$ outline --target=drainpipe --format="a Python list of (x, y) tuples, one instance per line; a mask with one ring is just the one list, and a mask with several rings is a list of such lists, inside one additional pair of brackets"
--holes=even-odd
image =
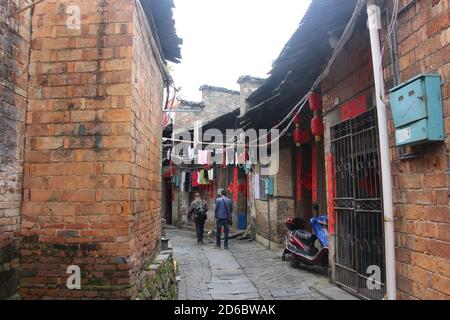
[(386, 113), (386, 105), (384, 101), (385, 94), (383, 77), (379, 30), (381, 29), (381, 11), (375, 0), (369, 0), (367, 8), (368, 20), (368, 27), (370, 31), (370, 38), (373, 63), (375, 88), (377, 109), (378, 125), (380, 148), (380, 155), (382, 179), (383, 205), (384, 219), (386, 274), (386, 291), (388, 300), (396, 300), (395, 254), (393, 209), (392, 188), (389, 141), (388, 136), (388, 121)]

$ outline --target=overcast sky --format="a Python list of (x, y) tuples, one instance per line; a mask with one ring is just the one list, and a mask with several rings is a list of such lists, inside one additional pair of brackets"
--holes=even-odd
[(187, 100), (200, 101), (202, 96), (198, 90), (201, 85), (205, 84), (238, 90), (237, 79), (242, 75), (249, 75), (266, 78), (272, 63), (278, 56), (284, 45), (298, 26), (311, 0), (175, 0), (176, 9), (174, 10), (177, 32), (184, 42), (182, 46), (182, 63), (172, 66), (176, 86), (181, 87), (180, 97)]

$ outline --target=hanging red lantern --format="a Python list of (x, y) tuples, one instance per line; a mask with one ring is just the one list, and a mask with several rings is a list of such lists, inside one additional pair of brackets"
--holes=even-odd
[(295, 115), (293, 119), (293, 124), (294, 122), (295, 126), (293, 133), (293, 137), (296, 147), (300, 147), (303, 142), (302, 134), (303, 136), (304, 134), (300, 128), (301, 121), (301, 117), (300, 113), (299, 113)]
[(322, 110), (322, 101), (321, 96), (320, 94), (315, 92), (311, 92), (309, 96), (309, 104), (311, 111), (315, 112), (321, 112)]
[(316, 142), (319, 142), (321, 139), (321, 137), (324, 133), (324, 125), (321, 117), (315, 116), (311, 121), (311, 131), (312, 133), (315, 137)]
[(293, 133), (294, 143), (295, 143), (297, 147), (299, 147), (303, 144), (307, 143), (310, 139), (310, 135), (307, 129), (301, 129), (298, 127), (296, 128), (295, 128)]

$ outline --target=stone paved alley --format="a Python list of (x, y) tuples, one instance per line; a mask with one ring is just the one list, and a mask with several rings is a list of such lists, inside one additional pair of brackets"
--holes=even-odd
[(280, 259), (281, 252), (270, 251), (258, 243), (245, 240), (230, 240), (230, 250), (216, 249), (212, 241), (205, 241), (204, 245), (199, 246), (196, 244), (195, 233), (187, 230), (168, 229), (167, 234), (171, 241), (180, 269), (179, 300), (265, 300), (326, 300), (331, 299), (340, 300), (357, 298), (330, 284), (326, 276), (322, 270), (312, 269), (294, 269)]

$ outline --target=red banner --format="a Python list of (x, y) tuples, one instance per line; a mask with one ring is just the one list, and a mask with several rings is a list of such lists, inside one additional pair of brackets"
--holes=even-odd
[(327, 156), (327, 173), (328, 195), (328, 207), (329, 217), (328, 215), (329, 223), (329, 232), (332, 236), (334, 233), (335, 222), (334, 207), (333, 201), (334, 197), (334, 191), (335, 187), (333, 178), (335, 173), (333, 167), (333, 157), (330, 153)]
[(312, 146), (312, 175), (311, 179), (312, 197), (312, 202), (315, 203), (317, 202), (317, 165), (316, 161), (317, 157), (316, 155), (317, 149), (317, 147), (314, 143)]
[(236, 166), (233, 170), (233, 201), (236, 202), (238, 201), (238, 190), (239, 186), (238, 177), (238, 169)]

